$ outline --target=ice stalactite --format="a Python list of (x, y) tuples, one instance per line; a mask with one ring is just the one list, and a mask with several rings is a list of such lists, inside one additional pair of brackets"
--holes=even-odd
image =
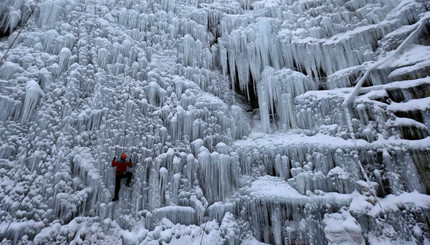
[(0, 97), (0, 108), (4, 108), (0, 113), (0, 121), (5, 121), (10, 119), (13, 120), (18, 120), (20, 116), (22, 106), (22, 102), (21, 101), (17, 101), (10, 99), (2, 97)]
[(192, 154), (188, 154), (186, 160), (186, 165), (184, 168), (186, 171), (186, 176), (188, 183), (188, 187), (190, 187), (192, 186), (195, 179), (196, 167), (196, 160)]
[(162, 206), (166, 205), (167, 201), (168, 201), (167, 194), (166, 189), (167, 191), (168, 177), (168, 171), (166, 168), (162, 167), (159, 172), (160, 174), (160, 182), (159, 191), (160, 199), (160, 203)]
[(98, 50), (98, 55), (97, 53), (98, 60), (98, 64), (101, 68), (105, 68), (109, 61), (110, 57), (110, 55), (108, 50), (104, 48), (102, 48)]
[(226, 240), (226, 243), (230, 245), (238, 244), (239, 242), (240, 229), (239, 226), (236, 222), (233, 214), (229, 212), (227, 212), (222, 219), (220, 229), (224, 236)]
[(288, 157), (286, 156), (281, 156), (279, 153), (275, 158), (275, 163), (274, 161), (275, 167), (276, 175), (286, 180), (290, 178), (290, 162)]
[(199, 164), (199, 168), (200, 182), (203, 188), (204, 193), (206, 198), (209, 202), (213, 202), (221, 200), (225, 200), (228, 196), (228, 194), (235, 185), (236, 181), (233, 181), (235, 168), (237, 166), (231, 163), (231, 157), (227, 155), (216, 152), (210, 153), (206, 148), (202, 147), (198, 156)]
[(152, 105), (157, 105), (158, 89), (159, 91), (160, 87), (158, 83), (154, 82), (150, 82), (149, 87), (147, 91), (148, 94), (147, 97)]
[(274, 116), (276, 114), (278, 118), (273, 118), (272, 121), (279, 121), (280, 127), (285, 130), (297, 127), (296, 116), (293, 107), (293, 98), (306, 92), (307, 91), (315, 89), (315, 84), (307, 77), (301, 73), (290, 70), (291, 69), (276, 70), (270, 67), (266, 67), (262, 74), (262, 79), (257, 84), (257, 88), (260, 112), (260, 115), (262, 119), (262, 126), (264, 131), (268, 132), (270, 127), (270, 115)]
[(199, 40), (195, 41), (192, 36), (188, 34), (184, 38), (184, 65), (187, 66), (195, 66), (198, 64), (202, 64), (202, 54), (199, 52), (203, 51), (203, 45)]
[(321, 97), (317, 92), (313, 93), (309, 93), (299, 96), (295, 98), (295, 103), (296, 119), (298, 124), (298, 128), (311, 129), (317, 128), (324, 124), (329, 125), (333, 125), (346, 126), (347, 123), (344, 117), (344, 113), (341, 109), (341, 105), (343, 98), (344, 93), (341, 90), (340, 93), (336, 94), (331, 97), (322, 95)]
[(65, 7), (65, 5), (69, 2), (63, 1), (47, 1), (40, 4), (39, 5), (39, 15), (38, 22), (39, 26), (51, 26), (55, 25), (61, 14), (67, 14), (67, 12), (66, 11), (71, 9), (71, 6)]
[(0, 5), (0, 34), (1, 36), (10, 34), (16, 30), (21, 22), (23, 20), (30, 14), (31, 10), (29, 6), (25, 1), (21, 0), (4, 0)]
[(11, 78), (14, 74), (18, 73), (18, 74), (23, 72), (24, 70), (22, 67), (15, 63), (8, 61), (6, 61), (0, 68), (0, 78), (4, 79), (6, 80)]
[(167, 12), (171, 12), (175, 10), (175, 1), (163, 0), (161, 0), (161, 6), (163, 10)]
[[(194, 224), (195, 224), (196, 220), (196, 211), (191, 207), (172, 206), (169, 206), (165, 207), (159, 208), (153, 211), (154, 219), (159, 220), (163, 218), (167, 218), (173, 222), (174, 223), (178, 223), (187, 225)], [(155, 221), (152, 223), (154, 224), (157, 222)]]
[(172, 202), (174, 203), (178, 203), (178, 197), (180, 185), (180, 181), (181, 175), (178, 173), (177, 173), (173, 175), (173, 182), (172, 189), (173, 187), (172, 198)]
[(60, 74), (67, 69), (69, 65), (69, 61), (71, 54), (71, 52), (69, 48), (62, 48), (59, 54), (59, 66), (58, 75)]
[(268, 103), (267, 93), (264, 84), (261, 83), (256, 86), (258, 86), (258, 90), (260, 94), (258, 98), (258, 102), (260, 109), (260, 118), (262, 129), (265, 133), (270, 133), (271, 129), (270, 124), (270, 114), (269, 110), (270, 106)]
[(21, 19), (21, 11), (19, 10), (12, 10), (14, 11), (10, 11), (10, 12), (7, 16), (6, 24), (4, 26), (3, 24), (2, 32), (5, 33), (13, 31), (17, 26), (19, 23)]
[(40, 87), (40, 85), (36, 82), (32, 80), (26, 83), (25, 92), (25, 97), (23, 106), (22, 111), (21, 121), (24, 122), (29, 120), (39, 101), (40, 97), (42, 97), (46, 94), (44, 92)]
[[(406, 191), (410, 192), (417, 191), (421, 193), (426, 193), (425, 187), (424, 187), (422, 182), (419, 180), (421, 179), (419, 174), (418, 173), (413, 160), (411, 154), (407, 153), (402, 156), (402, 162), (405, 163), (401, 165), (401, 172), (399, 173), (403, 176), (409, 176), (406, 178), (404, 178), (405, 183), (404, 183)], [(399, 156), (403, 155), (400, 153), (395, 154)]]
[(388, 177), (390, 181), (389, 182), (389, 191), (392, 193), (397, 194), (404, 190), (404, 188), (399, 180), (401, 176), (398, 176), (399, 171), (397, 168), (399, 167), (394, 164), (394, 163), (392, 158), (390, 154), (387, 150), (383, 150), (383, 163), (385, 164)]
[(149, 181), (149, 193), (148, 206), (149, 210), (152, 210), (157, 208), (160, 207), (161, 199), (160, 201), (161, 193), (158, 191), (161, 191), (160, 172), (161, 168), (160, 170), (161, 161), (158, 157), (156, 160), (151, 163), (149, 178), (148, 183)]

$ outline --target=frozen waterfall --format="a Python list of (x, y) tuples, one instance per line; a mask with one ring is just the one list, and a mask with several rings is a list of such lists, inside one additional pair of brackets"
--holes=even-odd
[[(45, 0), (5, 0), (0, 5), (0, 57), (6, 56), (0, 67), (0, 244), (6, 244), (277, 244), (430, 244), (430, 42), (430, 4), (423, 0)], [(121, 184), (119, 201), (111, 202), (115, 184), (115, 169), (111, 167), (112, 158), (124, 152), (133, 163), (131, 188)]]

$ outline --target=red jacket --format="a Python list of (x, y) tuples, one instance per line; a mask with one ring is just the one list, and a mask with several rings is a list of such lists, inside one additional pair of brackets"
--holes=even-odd
[(122, 159), (117, 162), (114, 159), (112, 162), (112, 167), (115, 167), (116, 165), (116, 175), (122, 174), (126, 172), (127, 168), (127, 166), (130, 167), (132, 167), (132, 163), (130, 159), (127, 163), (125, 160)]

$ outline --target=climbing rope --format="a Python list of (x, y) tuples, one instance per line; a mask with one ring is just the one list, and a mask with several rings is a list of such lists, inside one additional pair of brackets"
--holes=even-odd
[(24, 23), (21, 27), (18, 33), (15, 37), (11, 44), (9, 46), (7, 50), (3, 56), (2, 57), (0, 61), (0, 66), (2, 65), (3, 61), (4, 61), (6, 56), (12, 47), (19, 36), (22, 32), (30, 18), (34, 12), (36, 8), (39, 3), (39, 0), (38, 0), (35, 5), (30, 14), (27, 18)]
[[(124, 153), (126, 143), (127, 129), (128, 125), (127, 114), (129, 113), (126, 113), (124, 121), (124, 136), (123, 140), (122, 153)], [(129, 85), (129, 96), (128, 100), (130, 101), (131, 94), (131, 90)], [(134, 107), (135, 106), (131, 105), (132, 106), (129, 116), (130, 114), (130, 118), (131, 117)], [(126, 110), (127, 105), (127, 103), (124, 103), (124, 106)], [(124, 111), (127, 112), (125, 109)]]
[(122, 149), (122, 153), (124, 153), (125, 144), (126, 140), (127, 131), (126, 128), (127, 128), (125, 125), (124, 130), (123, 145)]
[(205, 224), (204, 228), (202, 232), (202, 237), (201, 238), (200, 245), (202, 245), (203, 239), (205, 232), (206, 226), (208, 222), (208, 220)]

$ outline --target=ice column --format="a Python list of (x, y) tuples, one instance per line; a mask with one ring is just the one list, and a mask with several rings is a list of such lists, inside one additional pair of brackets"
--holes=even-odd
[(57, 76), (61, 74), (62, 72), (66, 70), (69, 64), (69, 59), (71, 55), (71, 53), (70, 49), (66, 48), (62, 48), (59, 54), (59, 68)]
[(316, 84), (306, 76), (304, 74), (288, 69), (276, 70), (271, 67), (266, 67), (261, 76), (262, 78), (257, 84), (258, 99), (260, 110), (261, 121), (263, 130), (267, 132), (270, 130), (270, 114), (273, 114), (273, 122), (277, 123), (285, 130), (292, 128), (296, 128), (297, 126), (296, 116), (293, 107), (293, 101), (295, 96), (305, 93), (305, 92), (316, 88)]
[(201, 147), (200, 152), (198, 156), (199, 164), (199, 172), (201, 185), (205, 194), (205, 196), (209, 202), (212, 202), (220, 200), (225, 200), (232, 186), (232, 178), (231, 174), (232, 168), (231, 160), (230, 156), (216, 152), (210, 153), (205, 147)]
[(5, 26), (1, 28), (3, 33), (5, 33), (8, 31), (12, 32), (17, 26), (19, 22), (21, 19), (21, 11), (19, 10), (15, 10), (13, 11), (12, 11), (8, 14), (7, 19)]
[(163, 166), (160, 170), (160, 184), (159, 188), (160, 194), (160, 199), (161, 205), (165, 205), (166, 203), (166, 192), (168, 180), (168, 170), (165, 168)]
[(36, 107), (39, 100), (40, 96), (44, 96), (44, 92), (43, 91), (40, 87), (38, 83), (33, 80), (31, 80), (27, 82), (26, 86), (26, 90), (24, 103), (21, 121), (24, 122), (28, 120)]

